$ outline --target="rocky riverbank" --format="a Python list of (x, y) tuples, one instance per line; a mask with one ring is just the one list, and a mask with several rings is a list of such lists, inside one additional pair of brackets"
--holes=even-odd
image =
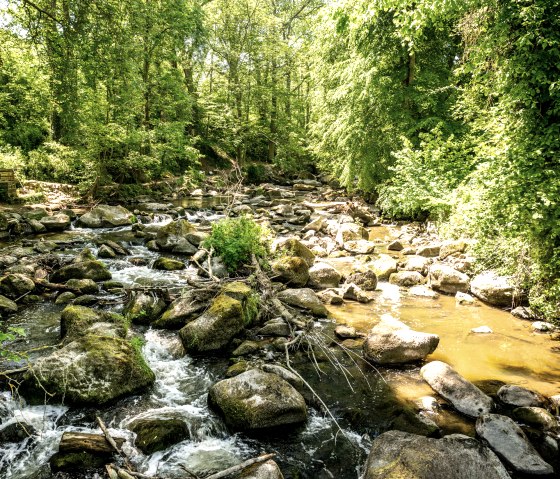
[[(396, 225), (388, 239), (377, 234), (384, 227), (376, 209), (319, 180), (304, 180), (286, 185), (265, 184), (236, 191), (233, 196), (210, 187), (192, 192), (189, 198), (159, 203), (144, 197), (131, 205), (98, 205), (85, 212), (62, 208), (35, 207), (1, 214), (0, 228), (11, 240), (1, 252), (0, 311), (5, 325), (21, 325), (21, 318), (45, 307), (54, 308), (49, 333), (50, 343), (28, 354), (28, 361), (6, 364), (13, 389), (29, 406), (46, 403), (57, 412), (49, 426), (56, 439), (25, 474), (17, 476), (24, 446), (37, 448), (46, 431), (32, 417), (18, 417), (16, 403), (6, 395), (0, 401), (0, 446), (9, 452), (0, 467), (10, 477), (51, 477), (61, 471), (82, 477), (109, 462), (123, 460), (104, 447), (101, 432), (75, 417), (65, 429), (63, 415), (99, 408), (121, 437), (132, 470), (153, 477), (184, 477), (172, 451), (198, 448), (208, 439), (246, 437), (252, 453), (278, 451), (277, 460), (251, 466), (240, 477), (347, 477), (384, 478), (401, 477), (407, 471), (415, 477), (467, 478), (516, 476), (520, 474), (551, 475), (558, 466), (558, 396), (545, 397), (520, 385), (488, 381), (476, 386), (444, 361), (433, 361), (446, 341), (418, 323), (412, 327), (387, 310), (363, 329), (340, 319), (346, 308), (361, 308), (370, 315), (384, 292), (392, 290), (422, 304), (451, 296), (459, 309), (488, 311), (483, 304), (512, 310), (511, 322), (535, 319), (511, 279), (490, 271), (477, 274), (467, 240), (443, 241), (422, 225)], [(201, 247), (213, 222), (225, 215), (250, 215), (273, 231), (274, 258), (267, 273), (255, 264), (247, 265), (246, 276), (231, 278), (222, 260)], [(321, 413), (335, 434), (342, 427), (343, 446), (332, 443), (316, 463), (305, 464), (294, 437), (309, 434)], [(380, 376), (411, 375), (434, 392), (414, 402), (400, 399)], [(202, 383), (174, 375), (165, 365), (192, 364), (215, 373)], [(227, 461), (193, 461), (199, 478), (248, 458), (243, 449)], [(207, 409), (212, 418), (209, 430), (193, 417), (193, 410)], [(541, 321), (531, 322), (533, 334), (550, 334), (555, 326)], [(466, 332), (476, 337), (494, 334), (485, 324)], [(72, 437), (77, 424), (89, 426), (87, 437)], [(154, 356), (154, 336), (167, 345)], [(15, 349), (28, 349), (22, 339), (14, 343)], [(198, 384), (194, 400), (190, 388), (189, 380)], [(42, 332), (30, 330), (27, 336), (32, 340)]]

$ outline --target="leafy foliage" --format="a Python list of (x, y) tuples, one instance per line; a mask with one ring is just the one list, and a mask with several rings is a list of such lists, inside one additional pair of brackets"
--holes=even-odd
[(0, 331), (0, 357), (7, 358), (8, 360), (17, 361), (23, 358), (21, 355), (12, 351), (4, 346), (4, 343), (7, 342), (13, 341), (21, 337), (25, 337), (26, 333), (22, 328), (8, 327), (5, 333)]
[(235, 272), (244, 264), (249, 263), (253, 254), (258, 259), (266, 259), (269, 253), (268, 236), (268, 232), (251, 218), (246, 216), (242, 216), (237, 218), (227, 218), (213, 224), (211, 233), (208, 239), (204, 242), (206, 248), (213, 248), (216, 254), (222, 258), (226, 266), (230, 272)]

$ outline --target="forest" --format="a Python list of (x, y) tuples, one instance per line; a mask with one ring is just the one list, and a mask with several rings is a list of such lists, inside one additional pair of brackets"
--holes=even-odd
[(19, 178), (78, 184), (85, 193), (95, 196), (104, 184), (119, 183), (136, 192), (133, 186), (171, 176), (194, 182), (204, 181), (199, 167), (208, 157), (237, 162), (256, 181), (268, 164), (289, 175), (306, 169), (329, 173), (351, 192), (367, 194), (387, 218), (435, 221), (443, 236), (473, 238), (479, 265), (514, 275), (535, 309), (548, 317), (557, 318), (560, 298), (560, 83), (560, 3), (552, 0), (412, 0), (234, 0), (19, 0), (0, 1), (0, 167), (15, 169)]

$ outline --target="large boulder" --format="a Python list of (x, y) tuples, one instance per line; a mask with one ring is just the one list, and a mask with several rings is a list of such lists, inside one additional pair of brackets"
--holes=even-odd
[(513, 283), (512, 277), (508, 276), (501, 276), (492, 271), (486, 271), (474, 277), (470, 286), (471, 292), (477, 297), (483, 301), (492, 305), (500, 307), (512, 306), (515, 290)]
[(309, 279), (309, 267), (307, 262), (302, 258), (294, 256), (286, 256), (272, 262), (271, 267), (276, 279), (286, 284), (294, 286), (305, 286)]
[(162, 314), (166, 307), (165, 302), (160, 298), (153, 295), (142, 292), (137, 292), (132, 294), (131, 298), (124, 307), (123, 313), (128, 319), (134, 323), (147, 325), (154, 321)]
[(234, 337), (241, 332), (248, 323), (246, 312), (244, 310), (242, 302), (231, 297), (225, 294), (220, 294), (212, 303), (211, 307), (195, 320), (190, 322), (180, 330), (180, 337), (186, 351), (192, 353), (199, 353), (219, 350), (227, 346)]
[(170, 304), (161, 317), (152, 322), (152, 326), (156, 328), (167, 329), (179, 329), (189, 322), (196, 318), (202, 310), (206, 307), (206, 303), (200, 300), (199, 296), (194, 290), (190, 290), (183, 293), (180, 297)]
[(543, 407), (546, 403), (546, 399), (538, 393), (520, 386), (508, 384), (503, 386), (498, 390), (497, 395), (500, 401), (505, 404), (514, 407)]
[(171, 271), (181, 270), (187, 268), (184, 262), (176, 259), (165, 257), (160, 257), (155, 260), (153, 264), (153, 268), (158, 270)]
[(314, 315), (320, 317), (326, 317), (328, 313), (327, 309), (315, 293), (314, 291), (308, 288), (303, 288), (299, 289), (287, 289), (278, 293), (277, 297), (281, 301), (292, 306), (294, 306), (310, 312)]
[(80, 261), (64, 266), (52, 274), (50, 280), (54, 283), (63, 283), (71, 279), (90, 279), (94, 281), (103, 281), (111, 279), (112, 276), (107, 267), (103, 262), (94, 259), (92, 260)]
[(420, 373), (423, 378), (430, 386), (433, 389), (450, 402), (460, 412), (472, 417), (479, 417), (480, 415), (489, 413), (493, 406), (493, 401), (479, 389), (460, 375), (447, 364), (440, 361), (433, 361), (426, 365), (421, 369)]
[(208, 400), (211, 407), (223, 415), (226, 423), (231, 430), (256, 430), (301, 423), (307, 420), (307, 409), (304, 399), (298, 391), (285, 380), (274, 374), (264, 372), (258, 369), (251, 369), (234, 377), (220, 381), (212, 386), (209, 391)]
[(549, 412), (545, 409), (540, 407), (527, 407), (519, 407), (513, 410), (512, 415), (513, 418), (522, 423), (527, 425), (545, 430), (558, 429), (558, 420)]
[(429, 258), (421, 256), (415, 255), (410, 255), (406, 257), (406, 261), (399, 266), (404, 271), (415, 271), (423, 275), (423, 276), (427, 275), (430, 266), (433, 260)]
[(554, 472), (552, 466), (545, 462), (531, 444), (522, 429), (511, 419), (505, 416), (494, 414), (484, 414), (479, 417), (476, 423), (476, 431), (479, 436), (486, 441), (493, 450), (500, 457), (517, 472), (526, 474), (537, 475), (548, 475)]
[(382, 321), (371, 330), (366, 339), (363, 346), (363, 352), (365, 359), (378, 364), (400, 364), (422, 360), (427, 356), (435, 351), (439, 343), (439, 336), (432, 334), (415, 331), (399, 321), (394, 320), (389, 323)]
[(129, 225), (133, 223), (134, 217), (132, 213), (122, 206), (99, 205), (83, 215), (77, 220), (77, 224), (84, 227), (93, 228), (108, 228)]
[(286, 256), (297, 257), (302, 259), (306, 262), (308, 266), (312, 266), (314, 262), (315, 258), (314, 253), (297, 238), (281, 238), (274, 242), (271, 248), (273, 252), (277, 251), (281, 251), (285, 257)]
[(29, 277), (19, 273), (14, 273), (12, 274), (8, 274), (0, 278), (0, 292), (8, 298), (16, 299), (32, 291), (35, 287), (35, 283)]
[(162, 250), (191, 255), (196, 253), (199, 247), (194, 245), (199, 243), (196, 227), (184, 219), (178, 219), (160, 228), (157, 233), (156, 240), (155, 240), (158, 247)]
[(441, 439), (434, 439), (399, 431), (389, 431), (378, 436), (373, 443), (366, 465), (363, 479), (510, 479), (509, 474), (496, 456), (489, 448), (472, 438), (457, 434), (447, 436)]
[(308, 285), (315, 288), (337, 288), (343, 276), (332, 266), (326, 263), (319, 262), (313, 265), (309, 270), (309, 278)]
[(45, 357), (40, 358), (33, 363), (30, 370), (26, 375), (20, 391), (24, 396), (42, 403), (45, 398), (45, 391), (68, 403), (99, 406), (126, 395), (139, 392), (154, 383), (156, 377), (144, 360), (139, 349), (128, 341), (121, 338), (91, 334), (87, 334), (69, 343), (60, 349)]
[(447, 265), (438, 263), (431, 265), (429, 271), (429, 278), (431, 287), (436, 290), (447, 294), (466, 293), (469, 288), (469, 278), (466, 274), (462, 273)]
[(51, 216), (46, 216), (40, 219), (40, 223), (45, 227), (47, 231), (63, 231), (69, 227), (71, 223), (71, 220), (69, 216), (65, 214), (59, 214)]

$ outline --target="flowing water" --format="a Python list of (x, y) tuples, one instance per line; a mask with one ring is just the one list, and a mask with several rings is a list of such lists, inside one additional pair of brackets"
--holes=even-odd
[[(324, 338), (327, 346), (315, 365), (301, 354), (293, 357), (294, 366), (304, 375), (327, 404), (343, 429), (338, 430), (333, 421), (318, 408), (310, 408), (310, 420), (303, 426), (258, 435), (230, 434), (221, 419), (207, 407), (207, 391), (210, 385), (223, 378), (228, 365), (227, 359), (183, 357), (176, 332), (134, 327), (134, 333), (145, 337), (143, 352), (156, 377), (154, 388), (144, 394), (125, 398), (100, 411), (90, 408), (74, 408), (61, 405), (31, 406), (12, 400), (7, 390), (0, 396), (0, 418), (4, 421), (22, 421), (33, 426), (35, 432), (22, 442), (0, 444), (0, 477), (7, 479), (52, 478), (47, 464), (64, 431), (100, 432), (94, 424), (98, 413), (109, 426), (113, 435), (127, 439), (125, 447), (140, 472), (165, 478), (184, 477), (184, 468), (202, 475), (234, 465), (247, 458), (266, 452), (273, 452), (286, 478), (325, 478), (354, 479), (358, 477), (373, 437), (390, 428), (394, 421), (410, 418), (410, 404), (433, 392), (419, 377), (419, 366), (375, 370), (356, 359), (360, 352), (359, 345), (349, 345), (351, 356), (344, 355), (339, 348), (328, 346), (336, 323), (351, 325), (366, 333), (384, 314), (397, 318), (415, 329), (438, 334), (441, 339), (436, 353), (430, 358), (446, 361), (472, 381), (510, 382), (528, 387), (547, 395), (560, 393), (560, 370), (556, 345), (547, 335), (531, 334), (528, 323), (516, 319), (506, 312), (484, 306), (456, 306), (454, 298), (443, 296), (436, 299), (414, 297), (387, 283), (380, 283), (373, 302), (366, 305), (347, 301), (343, 306), (329, 306), (330, 318), (316, 323), (316, 334)], [(65, 254), (74, 255), (85, 246), (96, 252), (96, 239), (102, 237), (127, 243), (132, 254), (124, 259), (106, 260), (115, 279), (128, 286), (159, 285), (180, 289), (196, 271), (193, 267), (177, 272), (160, 272), (150, 268), (158, 254), (148, 250), (129, 228), (95, 231), (77, 228), (64, 233), (44, 236), (65, 245)], [(19, 351), (32, 351), (29, 358), (48, 353), (48, 347), (58, 343), (61, 306), (41, 302), (24, 308), (8, 320), (8, 324), (26, 329), (27, 337), (13, 342), (12, 347)], [(139, 417), (171, 417), (184, 419), (189, 426), (190, 438), (162, 451), (146, 456), (133, 447), (133, 434), (126, 429), (130, 421)], [(472, 422), (446, 411), (437, 421), (444, 431), (472, 433)], [(380, 243), (379, 250), (386, 251), (384, 245), (399, 232), (395, 229), (380, 227), (372, 230), (372, 239)], [(215, 220), (220, 214), (199, 209), (185, 213), (191, 221)], [(342, 258), (328, 260), (343, 272), (351, 268), (353, 259)], [(470, 333), (471, 328), (488, 325), (494, 333), (484, 335)], [(112, 296), (106, 296), (107, 308), (120, 308)], [(212, 198), (209, 203), (193, 205), (198, 208), (219, 204), (220, 199)], [(345, 368), (332, 369), (333, 359), (343, 364)], [(168, 222), (171, 218), (161, 214), (155, 221)], [(2, 254), (9, 252), (15, 245), (7, 245)], [(140, 264), (130, 258), (142, 258)]]

